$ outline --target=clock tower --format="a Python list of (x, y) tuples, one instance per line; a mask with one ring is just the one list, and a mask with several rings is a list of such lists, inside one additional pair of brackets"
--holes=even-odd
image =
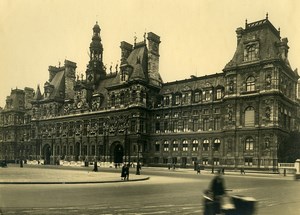
[(101, 42), (100, 32), (101, 30), (97, 22), (96, 23), (93, 28), (93, 32), (92, 41), (90, 44), (90, 55), (89, 53), (90, 59), (89, 64), (88, 64), (86, 72), (86, 78), (87, 84), (91, 87), (95, 88), (95, 86), (99, 83), (100, 79), (103, 79), (106, 75), (105, 71), (103, 67), (103, 46)]

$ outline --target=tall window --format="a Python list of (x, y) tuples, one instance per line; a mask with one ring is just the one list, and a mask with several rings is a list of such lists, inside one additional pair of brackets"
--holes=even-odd
[(137, 93), (136, 90), (133, 90), (131, 94), (132, 102), (136, 102), (137, 97)]
[(214, 142), (214, 151), (219, 151), (221, 143), (220, 139), (215, 139)]
[(192, 145), (192, 150), (194, 151), (198, 151), (198, 140), (193, 140)]
[(248, 151), (253, 150), (254, 146), (254, 142), (253, 138), (250, 137), (246, 139), (245, 142), (245, 150)]
[(112, 107), (115, 106), (115, 97), (114, 93), (111, 97), (111, 105)]
[(178, 94), (176, 95), (175, 96), (175, 103), (176, 105), (180, 104), (180, 95)]
[(198, 90), (196, 93), (195, 91), (194, 98), (194, 102), (197, 103), (200, 101), (200, 93)]
[(207, 90), (203, 92), (204, 100), (205, 101), (210, 101), (211, 99), (211, 91)]
[(247, 78), (246, 83), (246, 91), (248, 92), (255, 91), (255, 78), (252, 76), (251, 76)]
[(168, 141), (164, 141), (164, 150), (165, 152), (169, 151), (169, 142)]
[(125, 104), (125, 95), (123, 91), (120, 95), (120, 104), (123, 105)]
[(220, 130), (221, 128), (221, 122), (220, 118), (215, 118), (214, 121), (214, 130)]
[(178, 141), (176, 140), (174, 140), (172, 146), (173, 144), (173, 151), (178, 151)]
[(255, 124), (255, 112), (254, 108), (250, 106), (251, 107), (246, 108), (245, 113), (245, 126), (248, 127), (253, 127)]
[(170, 105), (170, 101), (169, 96), (166, 96), (165, 99), (165, 104), (166, 106)]
[(160, 133), (160, 122), (159, 121), (155, 123), (155, 133)]
[(184, 140), (182, 144), (183, 144), (182, 149), (184, 151), (188, 151), (188, 141), (186, 140)]
[(158, 152), (160, 151), (160, 144), (157, 140), (155, 143), (155, 151)]
[(188, 124), (189, 126), (188, 120), (183, 120), (183, 130), (184, 132), (188, 132), (189, 130)]
[(164, 132), (166, 133), (170, 132), (169, 125), (168, 121), (164, 121)]
[(193, 131), (198, 131), (198, 119), (193, 119), (192, 123), (193, 121)]
[(203, 151), (208, 151), (209, 149), (209, 140), (205, 139), (203, 142)]
[(209, 129), (209, 119), (204, 119), (203, 122), (203, 129), (204, 131), (208, 131)]
[(221, 99), (222, 97), (222, 89), (217, 89), (216, 94), (216, 99)]
[(173, 123), (173, 132), (177, 133), (178, 131), (178, 123), (179, 122), (175, 121)]

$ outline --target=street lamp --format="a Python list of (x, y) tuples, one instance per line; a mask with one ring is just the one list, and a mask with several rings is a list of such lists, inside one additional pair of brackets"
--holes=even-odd
[(140, 135), (141, 135), (139, 131), (137, 134), (137, 144), (138, 148), (137, 153), (137, 162), (136, 171), (136, 175), (140, 175), (140, 166), (139, 159), (140, 145), (139, 140), (140, 142)]

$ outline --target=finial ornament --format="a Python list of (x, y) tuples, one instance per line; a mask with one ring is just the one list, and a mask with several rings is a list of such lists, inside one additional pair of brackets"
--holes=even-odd
[(134, 42), (134, 46), (136, 44), (137, 36), (136, 37), (136, 33), (135, 31)]
[(268, 11), (266, 14), (266, 18), (268, 21)]

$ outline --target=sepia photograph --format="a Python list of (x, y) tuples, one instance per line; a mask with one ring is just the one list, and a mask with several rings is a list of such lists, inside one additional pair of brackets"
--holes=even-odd
[(0, 215), (147, 215), (151, 214), (210, 215), (300, 215), (300, 78), (298, 70), (300, 63), (300, 2), (295, 0), (162, 0), (0, 0)]

